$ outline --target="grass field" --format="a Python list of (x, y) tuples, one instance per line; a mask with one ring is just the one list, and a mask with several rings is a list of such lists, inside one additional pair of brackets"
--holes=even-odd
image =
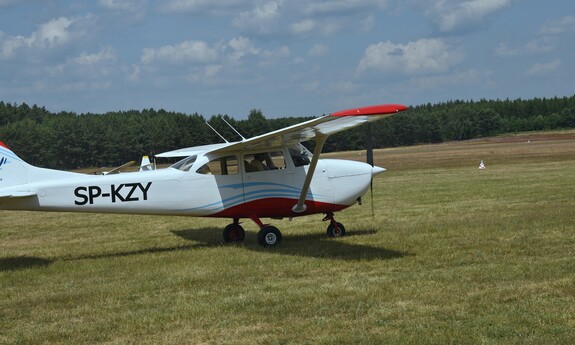
[[(371, 200), (337, 214), (337, 220), (345, 224), (349, 236), (338, 239), (325, 239), (326, 223), (321, 222), (322, 215), (273, 222), (285, 235), (280, 248), (262, 249), (256, 243), (256, 225), (246, 221), (246, 243), (239, 245), (222, 245), (221, 230), (228, 221), (198, 218), (13, 212), (0, 211), (0, 344), (73, 344), (86, 343), (129, 344), (183, 343), (246, 344), (575, 344), (575, 131), (457, 143), (378, 150), (375, 162), (389, 170), (375, 179), (375, 217), (371, 218)], [(361, 160), (359, 151), (334, 155)], [(484, 160), (488, 169), (479, 172), (479, 160)]]

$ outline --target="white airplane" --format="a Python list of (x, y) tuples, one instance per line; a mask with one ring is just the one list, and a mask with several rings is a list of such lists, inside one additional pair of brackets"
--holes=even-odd
[[(24, 161), (0, 141), (0, 209), (17, 210), (84, 212), (229, 218), (234, 221), (223, 230), (224, 242), (244, 241), (245, 232), (239, 220), (249, 218), (259, 226), (258, 243), (263, 246), (271, 247), (281, 243), (282, 233), (274, 226), (262, 222), (262, 218), (288, 218), (320, 213), (330, 222), (327, 231), (328, 236), (339, 237), (345, 234), (345, 227), (335, 220), (333, 213), (354, 205), (369, 188), (372, 178), (386, 169), (359, 162), (319, 158), (323, 145), (329, 135), (406, 110), (406, 106), (397, 103), (344, 110), (242, 141), (185, 148), (160, 154), (157, 157), (186, 157), (168, 168), (110, 175), (92, 175), (34, 167)], [(308, 140), (316, 141), (313, 155), (299, 143)]]

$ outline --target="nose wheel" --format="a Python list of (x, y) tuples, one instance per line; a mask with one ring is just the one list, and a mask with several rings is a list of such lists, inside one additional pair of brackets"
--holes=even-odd
[(335, 220), (333, 213), (327, 213), (325, 219), (324, 217), (323, 221), (330, 221), (330, 223), (327, 228), (327, 236), (330, 237), (341, 237), (345, 235), (346, 231), (344, 226), (340, 223)]

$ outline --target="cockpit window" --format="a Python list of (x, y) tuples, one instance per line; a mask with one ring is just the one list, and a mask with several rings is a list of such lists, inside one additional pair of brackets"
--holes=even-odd
[(296, 167), (305, 166), (310, 164), (310, 157), (312, 156), (310, 152), (302, 145), (298, 144), (293, 146), (289, 147), (289, 152), (293, 162)]
[(194, 155), (183, 159), (177, 162), (170, 167), (176, 169), (183, 171), (189, 171), (192, 166), (196, 160), (198, 156)]
[(236, 156), (228, 156), (214, 159), (200, 167), (196, 172), (200, 174), (211, 175), (234, 175), (238, 174), (238, 161)]

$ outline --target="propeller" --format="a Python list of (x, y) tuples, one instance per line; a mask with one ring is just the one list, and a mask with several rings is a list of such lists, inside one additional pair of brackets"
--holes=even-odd
[[(366, 137), (366, 157), (367, 163), (374, 167), (373, 149), (372, 132), (372, 125), (369, 121), (367, 124)], [(373, 184), (373, 173), (372, 175), (370, 185), (371, 205), (372, 217), (375, 217), (374, 199)]]

